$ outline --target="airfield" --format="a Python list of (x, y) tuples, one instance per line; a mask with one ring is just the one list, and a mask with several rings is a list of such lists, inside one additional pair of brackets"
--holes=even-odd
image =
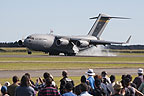
[[(48, 72), (52, 74), (54, 77), (59, 78), (61, 77), (61, 74), (62, 70), (68, 70), (69, 76), (72, 77), (78, 77), (77, 82), (79, 82), (79, 80), (80, 76), (84, 75), (86, 71), (90, 68), (94, 69), (94, 72), (99, 75), (103, 71), (107, 71), (109, 76), (113, 74), (119, 76), (123, 75), (124, 74), (130, 74), (134, 76), (138, 75), (137, 74), (137, 69), (140, 68), (144, 68), (144, 53), (112, 53), (115, 55), (108, 56), (110, 55), (104, 56), (90, 56), (86, 55), (70, 56), (62, 56), (64, 55), (58, 56), (50, 56), (41, 52), (33, 52), (33, 54), (29, 55), (24, 51), (25, 52), (21, 51), (26, 49), (21, 49), (4, 48), (4, 50), (8, 50), (5, 52), (0, 52), (0, 79), (3, 80), (7, 80), (9, 81), (12, 76), (16, 75), (19, 77), (20, 77), (25, 73), (30, 73), (32, 78), (35, 78), (42, 77), (44, 72)], [(0, 82), (1, 83), (3, 83), (3, 81)]]

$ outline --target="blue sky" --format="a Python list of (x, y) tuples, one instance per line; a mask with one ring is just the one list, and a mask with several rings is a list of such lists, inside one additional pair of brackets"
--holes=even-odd
[(23, 38), (31, 34), (39, 33), (42, 34), (46, 34), (50, 32), (50, 30), (54, 30), (54, 34), (63, 35), (86, 35), (89, 31), (94, 22), (94, 20), (90, 20), (89, 18), (94, 16), (98, 16), (99, 13), (104, 13), (113, 16), (119, 16), (132, 18), (133, 19), (125, 20), (111, 19), (109, 23), (103, 33), (101, 37), (102, 39), (112, 41), (126, 41), (129, 36), (132, 35), (131, 39), (130, 44), (144, 44), (144, 27), (143, 23), (144, 19), (143, 20), (144, 14), (144, 0), (0, 0), (0, 42), (6, 42), (15, 41)]

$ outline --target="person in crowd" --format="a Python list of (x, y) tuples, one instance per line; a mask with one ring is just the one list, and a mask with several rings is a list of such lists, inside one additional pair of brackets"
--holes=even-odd
[(124, 96), (125, 92), (124, 94), (124, 90), (121, 89), (123, 88), (121, 83), (117, 82), (118, 83), (115, 83), (114, 87), (113, 85), (114, 90), (114, 94), (111, 96)]
[(124, 90), (125, 88), (125, 96), (136, 96), (134, 95), (138, 96), (136, 95), (141, 96), (143, 96), (143, 94), (135, 88), (130, 85), (131, 80), (130, 80), (128, 76), (126, 75), (125, 79), (124, 77), (124, 81), (125, 85), (124, 83), (125, 87)]
[(115, 76), (113, 75), (111, 75), (110, 78), (111, 83), (107, 85), (108, 88), (111, 92), (113, 96), (114, 93), (114, 88), (113, 88), (115, 84)]
[(30, 80), (28, 76), (27, 75), (23, 75), (21, 79), (21, 83), (20, 86), (17, 87), (15, 91), (15, 96), (35, 96), (36, 95), (34, 90), (30, 85)]
[(106, 80), (106, 85), (110, 84), (111, 82), (109, 77), (108, 76), (106, 71), (102, 71), (101, 73), (102, 79)]
[(144, 81), (143, 76), (143, 70), (144, 69), (140, 68), (138, 70), (138, 76), (134, 79), (133, 83), (137, 84), (136, 85), (137, 90), (143, 81)]
[(88, 81), (87, 80), (86, 76), (85, 75), (81, 76), (81, 84), (80, 84), (76, 86), (75, 85), (74, 92), (76, 95), (80, 95), (81, 94), (80, 89), (81, 87), (80, 86), (82, 83), (87, 84), (88, 88), (88, 92), (91, 92), (92, 90), (92, 88), (90, 86)]
[(52, 86), (52, 79), (50, 78), (46, 78), (45, 83), (46, 85), (44, 89), (43, 87), (43, 89), (39, 91), (38, 96), (61, 96), (57, 89), (53, 87)]
[[(43, 81), (40, 77), (36, 80), (35, 88), (36, 90), (40, 90), (46, 86), (45, 81), (47, 78), (51, 78), (52, 80), (52, 86), (56, 88), (57, 88), (56, 83), (55, 83), (52, 75), (47, 72), (46, 71), (43, 75), (43, 79), (44, 77)], [(40, 81), (40, 85), (39, 83)]]
[(129, 78), (130, 80), (130, 86), (134, 87), (135, 88), (136, 88), (136, 84), (132, 82), (132, 77), (129, 73), (128, 75), (127, 73), (126, 78)]
[[(138, 89), (139, 91), (143, 93), (144, 96), (144, 82), (143, 82)], [(143, 74), (143, 78), (144, 80), (144, 76)]]
[(65, 86), (65, 90), (66, 94), (65, 92), (62, 96), (76, 96), (72, 91), (74, 86), (71, 84), (73, 83), (67, 82)]
[(18, 81), (19, 83), (19, 78), (17, 76), (13, 76), (12, 80), (13, 82), (14, 83), (9, 86), (8, 87), (8, 91), (7, 91), (10, 96), (14, 96), (15, 92), (15, 89), (19, 86)]
[(102, 78), (101, 86), (102, 88), (106, 94), (106, 96), (110, 96), (112, 93), (108, 87), (107, 84), (108, 84), (106, 78)]
[[(45, 81), (46, 79), (50, 77), (50, 74), (47, 72), (46, 71), (43, 75), (43, 78), (45, 79), (43, 79), (39, 77), (36, 81), (36, 82), (35, 86), (37, 90), (40, 90), (46, 86)], [(39, 83), (40, 83), (40, 84), (39, 85)]]
[(95, 76), (95, 88), (92, 92), (92, 95), (95, 96), (106, 96), (106, 92), (104, 90), (101, 86), (101, 78), (96, 78)]
[(1, 89), (2, 96), (9, 96), (7, 93), (7, 86), (2, 86)]
[(143, 93), (144, 96), (144, 83), (142, 83), (138, 89), (139, 91)]
[(88, 93), (88, 87), (86, 83), (81, 83), (80, 86), (80, 90), (81, 94), (78, 96), (92, 96), (92, 95)]
[(94, 85), (94, 81), (95, 83), (94, 77), (93, 77), (95, 74), (93, 70), (94, 69), (89, 69), (86, 73), (88, 76), (87, 80), (89, 81), (89, 84), (93, 90), (95, 88)]
[(62, 75), (63, 77), (60, 81), (60, 93), (63, 94), (65, 93), (65, 89), (64, 91), (66, 83), (69, 82), (74, 86), (74, 83), (72, 79), (68, 78), (68, 73), (65, 69), (63, 72), (62, 70)]
[(123, 84), (124, 83), (123, 85), (125, 86), (123, 86), (125, 90), (125, 95), (128, 96), (135, 96), (135, 89), (131, 86), (130, 85), (131, 80), (129, 79), (127, 75), (126, 75), (123, 80), (124, 80)]
[(31, 79), (31, 77), (29, 73), (25, 73), (25, 74), (29, 79), (30, 83), (30, 87), (31, 85), (34, 89), (35, 85), (34, 83)]

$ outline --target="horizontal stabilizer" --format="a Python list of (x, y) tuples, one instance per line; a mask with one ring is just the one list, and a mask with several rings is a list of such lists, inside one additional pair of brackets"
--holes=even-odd
[[(103, 18), (107, 18), (112, 19), (112, 18), (117, 19), (130, 19), (132, 18), (120, 17), (113, 17), (103, 16)], [(99, 17), (91, 17), (93, 18), (89, 18), (92, 19), (97, 19)]]

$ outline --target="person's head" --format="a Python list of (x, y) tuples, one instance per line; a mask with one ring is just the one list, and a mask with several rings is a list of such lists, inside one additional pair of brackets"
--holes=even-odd
[(81, 77), (81, 83), (86, 83), (86, 79), (87, 80), (85, 75), (84, 75), (82, 76)]
[(50, 74), (47, 72), (46, 71), (43, 75), (44, 79), (46, 79), (50, 77)]
[(128, 75), (127, 73), (126, 78), (129, 78), (130, 81), (132, 81), (132, 77), (129, 73)]
[(122, 84), (120, 82), (116, 82), (113, 88), (114, 88), (115, 92), (118, 93), (120, 92), (122, 88)]
[(23, 75), (21, 79), (21, 84), (19, 85), (23, 87), (26, 86), (26, 87), (30, 86), (30, 85), (29, 81), (30, 83), (29, 78), (27, 75)]
[(101, 74), (102, 77), (104, 77), (108, 74), (107, 73), (106, 71), (102, 71)]
[(30, 74), (29, 73), (25, 73), (25, 74), (30, 80)]
[(72, 91), (72, 90), (74, 86), (71, 84), (73, 83), (67, 82), (65, 86), (66, 91), (68, 92)]
[(90, 69), (85, 73), (89, 76), (94, 76), (95, 74), (93, 70), (94, 69)]
[(126, 76), (125, 74), (121, 76), (121, 79), (124, 80)]
[(52, 78), (48, 77), (50, 78), (46, 78), (45, 80), (46, 84), (46, 86), (51, 86), (52, 82)]
[(17, 83), (19, 80), (20, 79), (16, 76), (12, 76), (14, 77), (12, 79), (13, 83)]
[(6, 86), (2, 86), (1, 88), (1, 92), (4, 96), (7, 92), (7, 87)]
[(101, 83), (101, 80), (99, 79), (95, 79), (95, 85), (96, 87), (100, 87)]
[(100, 75), (95, 75), (94, 78), (95, 80), (98, 79), (102, 81), (102, 76)]
[(67, 77), (68, 72), (65, 70), (63, 72), (62, 70), (62, 75), (63, 77)]
[(138, 74), (139, 76), (143, 75), (143, 69), (141, 68), (138, 69)]
[(110, 78), (111, 83), (115, 82), (115, 76), (113, 75), (111, 75)]
[(88, 91), (88, 87), (87, 84), (83, 83), (81, 83), (80, 86), (80, 91), (83, 92)]
[(125, 82), (125, 87), (128, 87), (130, 84), (131, 80), (129, 78), (125, 78), (124, 82), (125, 80), (124, 84)]

